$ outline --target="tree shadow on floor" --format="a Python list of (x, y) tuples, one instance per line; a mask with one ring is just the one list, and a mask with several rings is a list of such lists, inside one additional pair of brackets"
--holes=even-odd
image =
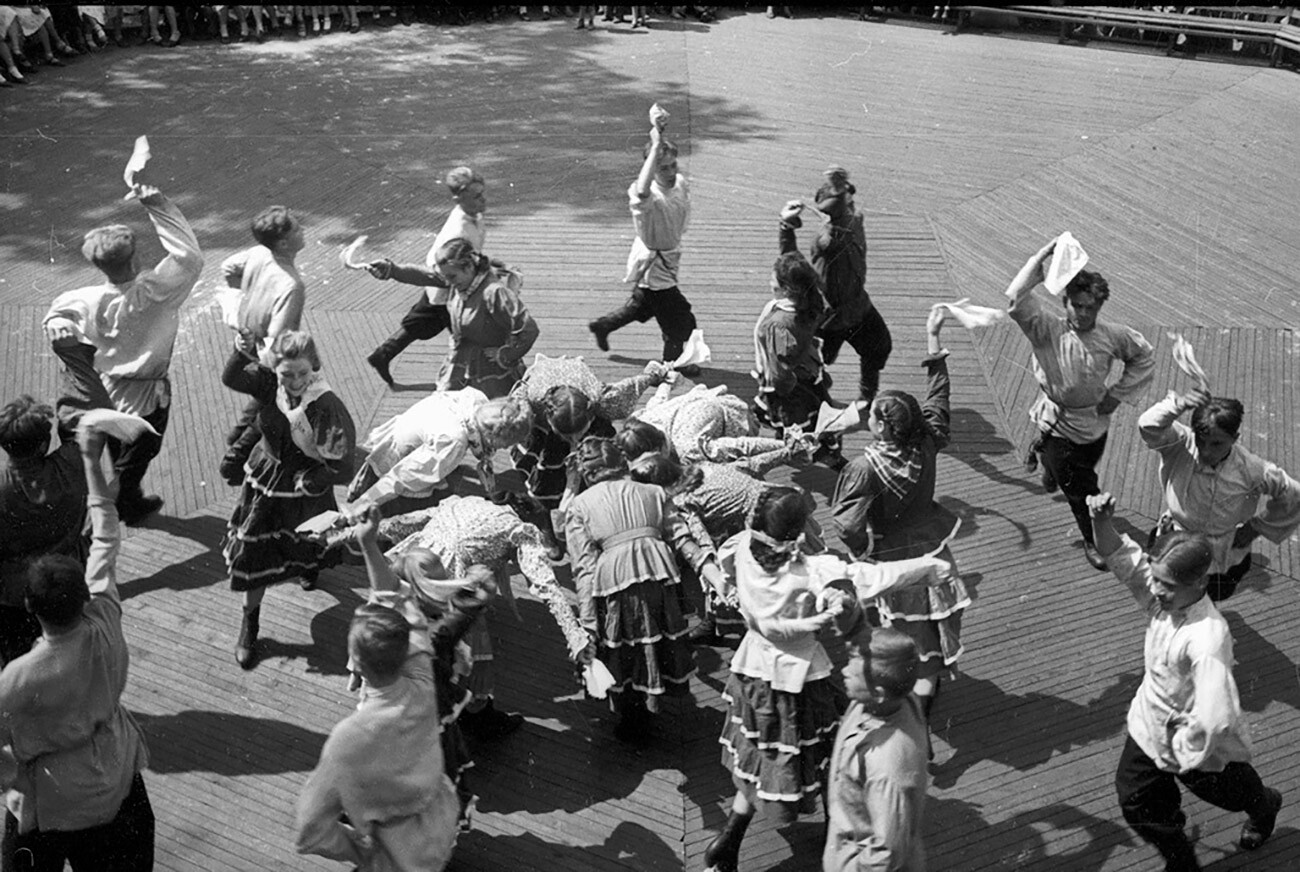
[[(6, 105), (10, 132), (65, 126), (148, 131), (155, 156), (144, 177), (177, 197), (209, 250), (248, 246), (248, 191), (258, 191), (343, 227), (322, 240), (327, 245), (344, 244), (365, 231), (381, 247), (410, 222), (438, 227), (452, 205), (441, 184), (447, 168), (467, 162), (490, 180), (490, 213), (499, 220), (555, 208), (589, 222), (627, 224), (626, 200), (619, 196), (592, 196), (592, 190), (621, 190), (639, 169), (650, 103), (658, 100), (675, 113), (670, 132), (686, 156), (702, 143), (761, 139), (778, 133), (755, 108), (725, 94), (689, 93), (682, 77), (649, 83), (603, 62), (601, 46), (625, 35), (611, 31), (590, 35), (556, 28), (541, 50), (532, 28), (420, 26), (233, 47), (195, 44), (171, 53), (113, 54), (86, 58), (41, 87), (42, 94)], [(121, 168), (131, 151), (131, 136), (76, 137), (28, 135), (9, 150), (13, 223), (6, 227), (11, 254), (81, 273), (79, 237), (89, 228), (125, 217), (144, 221), (137, 207), (122, 204)], [(67, 170), (79, 179), (78, 198), (48, 198), (52, 175)], [(142, 257), (150, 262), (158, 251), (155, 240), (142, 238)], [(661, 31), (695, 30), (694, 25), (655, 23)], [(392, 182), (392, 197), (362, 196)], [(644, 50), (683, 50), (654, 39)]]

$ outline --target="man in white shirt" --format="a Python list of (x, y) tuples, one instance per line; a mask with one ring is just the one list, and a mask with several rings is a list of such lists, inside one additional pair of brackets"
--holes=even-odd
[[(1104, 451), (1111, 417), (1122, 401), (1134, 401), (1152, 380), (1155, 365), (1152, 347), (1137, 330), (1101, 321), (1097, 315), (1109, 296), (1109, 284), (1099, 273), (1081, 270), (1063, 290), (1063, 314), (1052, 313), (1032, 289), (1043, 280), (1043, 265), (1054, 252), (1054, 241), (1033, 254), (1007, 288), (1008, 314), (1020, 326), (1031, 346), (1040, 395), (1028, 414), (1040, 430), (1033, 449), (1043, 468), (1042, 482), (1049, 493), (1059, 488), (1066, 497), (1082, 538), (1085, 558), (1097, 570), (1107, 569), (1095, 546), (1086, 500), (1100, 491), (1096, 468)], [(1123, 363), (1123, 372), (1117, 383), (1106, 384), (1115, 361)]]
[(1148, 555), (1130, 538), (1117, 533), (1113, 521), (1115, 502), (1108, 493), (1087, 497), (1097, 548), (1149, 618), (1144, 645), (1145, 673), (1127, 715), (1128, 737), (1118, 765), (1115, 782), (1121, 809), (1131, 828), (1160, 851), (1170, 872), (1192, 872), (1201, 868), (1184, 828), (1179, 782), (1203, 800), (1226, 810), (1249, 814), (1238, 838), (1241, 849), (1257, 850), (1273, 832), (1283, 797), (1279, 791), (1264, 786), (1251, 761), (1250, 740), (1232, 670), (1234, 663), (1231, 632), (1226, 622), (1206, 594), (1213, 547), (1204, 535), (1179, 530), (1157, 538)]
[[(305, 302), (305, 285), (296, 265), (296, 255), (305, 245), (302, 223), (283, 205), (273, 205), (259, 213), (251, 223), (251, 233), (258, 244), (227, 258), (221, 267), (227, 286), (241, 290), (238, 312), (238, 328), (249, 333), (256, 341), (261, 362), (269, 367), (275, 366), (270, 346), (282, 332), (300, 329)], [(220, 464), (220, 474), (232, 487), (241, 484), (244, 477), (244, 465), (261, 436), (256, 417), (261, 404), (254, 400), (249, 403), (227, 438), (229, 449)]]
[[(629, 186), (628, 195), (636, 235), (629, 255), (625, 280), (633, 285), (632, 294), (621, 307), (588, 323), (601, 351), (609, 351), (608, 335), (634, 321), (643, 323), (654, 317), (663, 334), (663, 360), (670, 364), (679, 357), (697, 323), (691, 306), (678, 287), (678, 273), (681, 256), (681, 240), (689, 221), (690, 203), (685, 175), (678, 173), (678, 147), (663, 137), (661, 125), (657, 123), (651, 127), (643, 165), (637, 179)], [(698, 365), (680, 369), (687, 376), (698, 375)]]
[(477, 253), (483, 253), (486, 233), (484, 214), (487, 205), (484, 178), (469, 167), (459, 166), (448, 172), (444, 180), (455, 204), (429, 250), (425, 264), (398, 264), (386, 259), (368, 264), (368, 270), (375, 278), (419, 286), (421, 290), (413, 306), (403, 318), (398, 330), (368, 356), (367, 360), (388, 386), (394, 383), (389, 367), (393, 359), (414, 341), (433, 339), (450, 326), (446, 303), (451, 293), (449, 286), (436, 267), (436, 253), (448, 242), (459, 237), (468, 240)]
[(141, 272), (134, 231), (125, 225), (111, 225), (88, 231), (82, 250), (84, 257), (104, 273), (106, 283), (60, 294), (53, 302), (42, 323), (51, 342), (71, 338), (96, 347), (95, 365), (117, 410), (145, 418), (159, 435), (146, 434), (127, 446), (110, 439), (109, 448), (118, 476), (117, 511), (123, 524), (137, 524), (162, 507), (161, 497), (144, 495), (141, 484), (151, 460), (159, 453), (169, 417), (171, 401), (170, 362), (179, 326), (179, 312), (202, 272), (203, 258), (194, 232), (180, 210), (155, 187), (136, 184), (132, 192), (147, 211), (167, 255), (155, 268)]

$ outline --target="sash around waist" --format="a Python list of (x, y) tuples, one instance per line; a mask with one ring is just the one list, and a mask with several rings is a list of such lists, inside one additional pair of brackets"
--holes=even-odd
[(606, 549), (639, 539), (647, 538), (662, 539), (662, 534), (658, 527), (645, 526), (628, 529), (608, 536), (601, 542), (602, 548)]

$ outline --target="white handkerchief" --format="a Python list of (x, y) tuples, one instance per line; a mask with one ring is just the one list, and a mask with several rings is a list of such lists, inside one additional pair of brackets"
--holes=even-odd
[(954, 303), (936, 303), (935, 308), (942, 307), (956, 320), (964, 327), (969, 329), (990, 326), (1008, 318), (1005, 309), (980, 306), (970, 303), (968, 298), (964, 298)]
[(671, 366), (678, 367), (703, 364), (711, 361), (711, 350), (705, 342), (702, 329), (694, 329), (684, 345), (683, 350), (679, 358), (672, 362)]
[(366, 264), (362, 262), (357, 262), (352, 259), (357, 251), (368, 239), (368, 235), (361, 235), (343, 249), (340, 255), (340, 261), (345, 268), (357, 270), (361, 270), (366, 268)]
[(1066, 231), (1057, 238), (1051, 261), (1043, 281), (1049, 293), (1055, 296), (1061, 295), (1069, 281), (1079, 273), (1088, 263), (1088, 255), (1070, 232)]
[(81, 416), (79, 426), (83, 428), (93, 428), (123, 442), (133, 442), (146, 433), (158, 435), (154, 427), (143, 418), (109, 409), (90, 409)]
[(662, 130), (670, 117), (669, 113), (656, 102), (651, 107), (649, 111), (649, 119), (652, 125), (657, 127)]
[(608, 690), (615, 682), (613, 676), (600, 660), (594, 660), (584, 668), (583, 672), (587, 693), (592, 697), (598, 699), (605, 699)]
[(295, 532), (306, 533), (325, 533), (335, 528), (341, 515), (338, 511), (328, 510), (301, 523), (295, 528)]
[(1182, 371), (1196, 380), (1201, 389), (1209, 392), (1208, 379), (1205, 372), (1196, 359), (1194, 351), (1189, 342), (1180, 334), (1173, 334), (1174, 342), (1172, 350), (1172, 355), (1177, 365)]
[(243, 294), (241, 289), (233, 288), (224, 288), (216, 292), (215, 296), (221, 310), (223, 323), (231, 329), (238, 330), (240, 326), (239, 313)]
[(133, 151), (124, 169), (124, 181), (128, 187), (134, 187), (136, 174), (145, 168), (151, 156), (149, 144), (146, 136), (141, 135), (136, 139)]
[(819, 410), (815, 427), (813, 433), (818, 435), (845, 431), (860, 424), (861, 420), (860, 411), (856, 403), (851, 403), (848, 407), (841, 409), (834, 408), (830, 404), (823, 402)]

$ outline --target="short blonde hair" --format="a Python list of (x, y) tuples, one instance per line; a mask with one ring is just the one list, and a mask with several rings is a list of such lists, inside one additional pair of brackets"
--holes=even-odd
[(314, 340), (308, 332), (288, 330), (283, 332), (276, 336), (271, 345), (271, 354), (277, 365), (284, 360), (305, 359), (310, 362), (313, 370), (320, 370), (322, 366), (321, 360)]
[(505, 397), (490, 400), (476, 410), (475, 417), (493, 449), (502, 448), (522, 443), (529, 437), (533, 424), (532, 408), (525, 398)]

